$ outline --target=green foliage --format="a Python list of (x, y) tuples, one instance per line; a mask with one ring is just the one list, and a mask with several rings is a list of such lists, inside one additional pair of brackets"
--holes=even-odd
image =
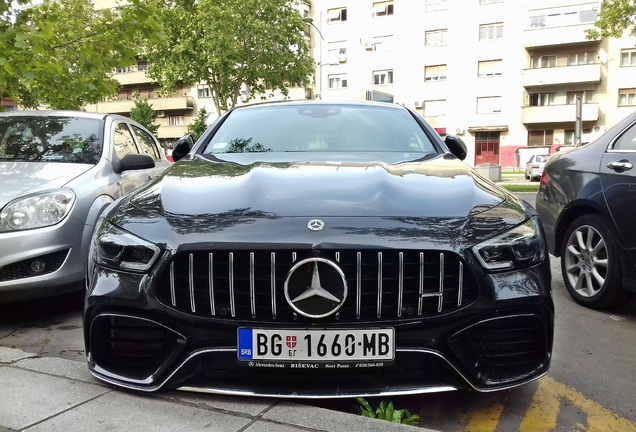
[(394, 407), (393, 402), (389, 402), (388, 405), (384, 400), (379, 404), (375, 410), (370, 405), (366, 399), (360, 397), (355, 399), (359, 406), (360, 414), (365, 417), (384, 420), (395, 423), (399, 423), (409, 425), (417, 425), (419, 421), (419, 416), (411, 414), (408, 410), (401, 409), (397, 411)]
[(585, 31), (589, 39), (597, 39), (601, 37), (621, 37), (627, 31), (631, 36), (636, 36), (636, 0), (603, 0), (598, 19), (594, 25), (598, 28)]
[(189, 124), (188, 130), (192, 137), (195, 142), (200, 138), (207, 128), (207, 119), (208, 115), (207, 111), (205, 107), (201, 107), (198, 111), (197, 116), (193, 123)]
[(179, 82), (188, 85), (203, 83), (209, 87), (213, 102), (219, 113), (236, 106), (242, 83), (250, 87), (251, 93), (266, 98), (268, 93), (278, 88), (284, 95), (288, 95), (288, 87), (305, 84), (314, 67), (303, 32), (306, 26), (292, 0), (176, 0), (169, 2), (162, 0), (147, 0), (158, 13), (152, 18), (163, 26), (165, 34), (164, 41), (149, 41), (145, 48), (149, 64), (148, 75), (157, 80), (167, 92), (172, 91)]
[[(0, 6), (0, 98), (9, 98), (28, 108), (34, 108), (40, 105), (61, 109), (77, 109), (88, 103), (93, 103), (116, 92), (119, 84), (109, 76), (117, 66), (133, 65), (139, 48), (139, 41), (145, 38), (153, 40), (161, 37), (160, 27), (147, 17), (153, 12), (139, 0), (131, 0), (123, 7), (95, 10), (91, 0), (48, 0), (31, 7), (17, 8), (15, 3), (2, 0)], [(26, 0), (21, 0), (16, 4), (25, 5)]]
[(155, 135), (157, 132), (160, 125), (154, 124), (153, 121), (155, 113), (153, 109), (151, 103), (150, 105), (146, 99), (142, 100), (137, 96), (134, 100), (134, 106), (130, 112), (130, 118), (134, 120), (142, 125)]

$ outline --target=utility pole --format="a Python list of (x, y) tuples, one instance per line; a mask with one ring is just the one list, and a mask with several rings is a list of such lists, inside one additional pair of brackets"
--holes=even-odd
[(576, 96), (576, 116), (575, 121), (574, 140), (573, 144), (576, 146), (580, 146), (582, 141), (582, 100), (581, 96)]

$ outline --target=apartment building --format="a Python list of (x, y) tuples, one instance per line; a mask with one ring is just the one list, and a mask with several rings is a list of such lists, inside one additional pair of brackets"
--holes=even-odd
[[(318, 35), (312, 39), (317, 66), (315, 95), (324, 100), (353, 99), (371, 99), (392, 101), (416, 110), (442, 135), (452, 133), (459, 135), (469, 147), (467, 162), (471, 164), (494, 163), (506, 166), (523, 166), (532, 153), (554, 151), (558, 146), (574, 144), (577, 114), (582, 122), (583, 142), (601, 133), (636, 108), (636, 38), (588, 40), (584, 30), (592, 28), (601, 5), (601, 1), (579, 0), (318, 0), (313, 3), (310, 17)], [(577, 99), (581, 101), (580, 113), (577, 109)]]
[[(314, 0), (301, 2), (299, 10), (307, 22), (307, 36), (317, 66), (311, 89), (291, 89), (289, 99), (315, 98), (325, 100), (378, 100), (398, 103), (418, 111), (441, 135), (451, 133), (459, 135), (468, 145), (468, 164), (495, 163), (504, 166), (523, 166), (532, 154), (554, 151), (560, 146), (576, 144), (577, 115), (581, 123), (584, 142), (594, 138), (636, 108), (636, 37), (588, 40), (584, 30), (592, 29), (602, 2), (597, 0)], [(119, 70), (114, 76), (123, 84), (116, 98), (98, 103), (92, 110), (127, 114), (134, 105), (133, 97), (136, 93), (149, 100), (156, 112), (160, 140), (172, 141), (183, 135), (201, 107), (216, 116), (209, 91), (204, 85), (181, 86), (171, 98), (158, 97), (159, 86), (145, 76), (146, 62), (140, 58), (136, 66)], [(261, 102), (259, 95), (251, 95), (247, 88), (241, 103)], [(281, 94), (268, 99), (283, 99)]]

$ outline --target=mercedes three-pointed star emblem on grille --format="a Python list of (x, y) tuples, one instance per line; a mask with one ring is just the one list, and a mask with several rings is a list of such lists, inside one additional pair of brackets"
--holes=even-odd
[(344, 303), (347, 295), (347, 285), (345, 276), (341, 269), (332, 261), (317, 257), (303, 260), (294, 265), (290, 271), (285, 282), (285, 296), (292, 309), (301, 315), (312, 318), (322, 318), (336, 313)]

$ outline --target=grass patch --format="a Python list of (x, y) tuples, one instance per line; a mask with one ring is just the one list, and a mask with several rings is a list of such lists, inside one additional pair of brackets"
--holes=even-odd
[(502, 187), (512, 192), (537, 192), (539, 188), (539, 184), (537, 183), (535, 184), (501, 184)]
[(364, 398), (358, 397), (356, 400), (359, 406), (360, 414), (365, 417), (389, 421), (390, 422), (416, 426), (419, 421), (419, 416), (411, 414), (408, 410), (402, 409), (395, 409), (392, 401), (387, 404), (384, 400), (379, 404), (375, 410), (370, 405)]

